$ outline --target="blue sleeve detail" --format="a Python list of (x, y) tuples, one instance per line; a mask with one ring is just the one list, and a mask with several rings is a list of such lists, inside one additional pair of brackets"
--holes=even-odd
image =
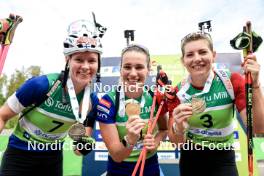
[(96, 94), (96, 92), (95, 94), (94, 92), (90, 94), (91, 101), (92, 107), (90, 112), (88, 113), (87, 118), (86, 120), (88, 120), (84, 123), (88, 126), (94, 127), (92, 126), (94, 126), (95, 119), (96, 121), (97, 110), (97, 106), (99, 102), (99, 100)]
[(97, 106), (97, 116), (96, 120), (103, 123), (110, 124), (115, 123), (115, 117), (116, 111), (114, 103), (110, 97), (107, 94), (102, 97)]
[(42, 102), (44, 99), (49, 89), (49, 82), (47, 76), (43, 75), (44, 76), (34, 77), (26, 81), (16, 92), (16, 96), (21, 104), (25, 107), (26, 107), (34, 103)]

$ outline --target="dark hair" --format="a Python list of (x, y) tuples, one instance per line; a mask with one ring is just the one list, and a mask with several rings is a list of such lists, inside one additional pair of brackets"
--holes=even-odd
[(149, 50), (145, 47), (141, 45), (136, 44), (132, 44), (130, 45), (129, 45), (122, 50), (121, 55), (121, 67), (122, 65), (123, 56), (126, 52), (130, 51), (134, 51), (142, 53), (146, 55), (147, 57), (147, 66), (149, 70), (150, 66), (150, 57)]

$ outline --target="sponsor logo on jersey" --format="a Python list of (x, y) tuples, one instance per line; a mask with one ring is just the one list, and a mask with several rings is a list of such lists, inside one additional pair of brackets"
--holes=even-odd
[(38, 129), (36, 130), (34, 130), (34, 134), (40, 137), (51, 140), (54, 140), (63, 138), (60, 133), (59, 135), (53, 134), (47, 134)]
[(146, 113), (150, 113), (151, 111), (151, 104), (150, 106), (146, 106), (142, 108), (141, 109), (141, 114)]
[(54, 104), (54, 100), (50, 97), (45, 101), (45, 105), (49, 107), (53, 106)]
[(57, 100), (56, 103), (52, 97), (50, 97), (44, 102), (46, 106), (50, 108), (53, 107), (58, 109), (59, 111), (63, 111), (72, 112), (72, 109), (70, 104), (68, 104), (64, 105), (62, 102)]
[(196, 129), (192, 131), (192, 132), (196, 134), (200, 134), (210, 136), (221, 136), (222, 134), (223, 133), (219, 131), (209, 130)]
[(97, 112), (97, 118), (104, 120), (107, 120), (108, 118), (109, 117), (105, 114), (100, 112)]
[(111, 103), (106, 100), (102, 99), (99, 101), (99, 102), (108, 108), (112, 107), (111, 106)]
[(100, 105), (97, 105), (97, 110), (99, 110), (108, 114), (110, 113), (109, 109), (106, 108)]
[(68, 111), (66, 112), (71, 112), (72, 110), (71, 105), (69, 104), (64, 105), (61, 101), (56, 101), (55, 107), (61, 110)]

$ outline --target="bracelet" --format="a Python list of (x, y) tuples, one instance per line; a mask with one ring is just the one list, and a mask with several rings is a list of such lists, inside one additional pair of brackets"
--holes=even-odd
[(125, 145), (123, 146), (129, 149), (133, 149), (134, 145), (128, 143), (127, 137), (126, 134), (122, 140), (122, 144)]
[(173, 132), (177, 135), (184, 135), (184, 132), (182, 132), (178, 131), (177, 126), (176, 128), (176, 123), (174, 122), (172, 126), (172, 128)]

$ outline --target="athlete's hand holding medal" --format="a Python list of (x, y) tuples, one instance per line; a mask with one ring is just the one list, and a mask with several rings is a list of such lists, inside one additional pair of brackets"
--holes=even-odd
[(203, 98), (199, 98), (195, 96), (192, 96), (192, 99), (187, 101), (187, 103), (183, 103), (179, 105), (174, 109), (173, 113), (174, 121), (173, 128), (175, 133), (179, 135), (183, 135), (185, 130), (188, 128), (188, 119), (193, 115), (201, 113), (206, 109), (206, 103), (204, 99)]
[(130, 99), (126, 101), (125, 111), (128, 117), (126, 124), (127, 133), (123, 140), (125, 140), (127, 145), (132, 146), (134, 146), (137, 142), (140, 137), (142, 129), (146, 126), (146, 124), (144, 120), (140, 118), (140, 113), (141, 109), (140, 105), (137, 101), (133, 99)]
[(75, 123), (77, 124), (72, 125), (69, 131), (68, 132), (69, 136), (73, 141), (74, 149), (75, 153), (79, 155), (79, 154), (86, 155), (89, 153), (93, 150), (93, 146), (95, 143), (95, 142), (94, 138), (85, 135), (86, 131), (86, 130), (83, 124), (79, 123)]

